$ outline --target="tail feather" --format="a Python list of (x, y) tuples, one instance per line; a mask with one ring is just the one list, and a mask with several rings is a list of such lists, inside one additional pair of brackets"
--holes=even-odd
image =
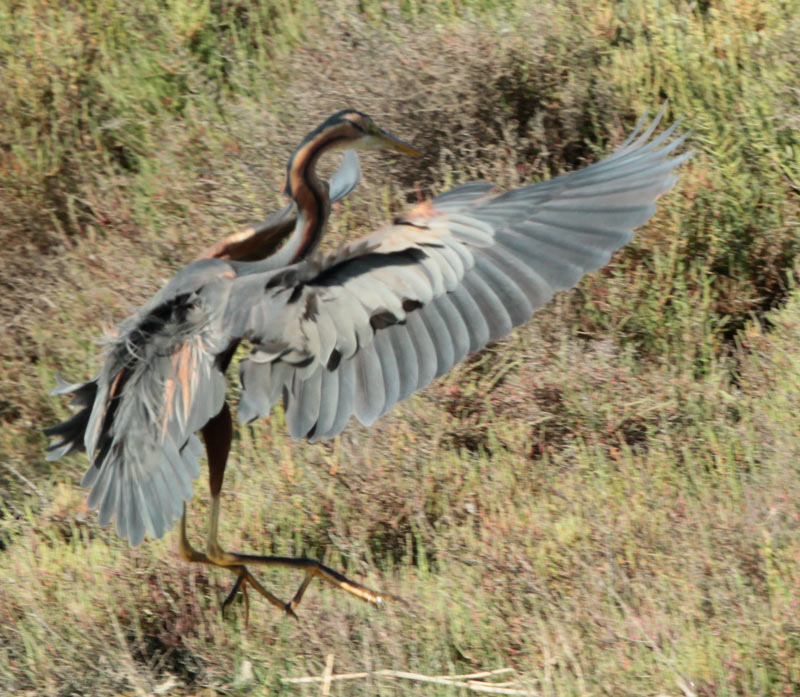
[(57, 376), (57, 386), (52, 390), (52, 394), (73, 394), (71, 405), (80, 409), (65, 421), (43, 430), (45, 435), (57, 439), (47, 447), (48, 454), (46, 459), (51, 462), (74, 452), (85, 450), (84, 439), (86, 430), (97, 393), (97, 378), (84, 383), (69, 384)]

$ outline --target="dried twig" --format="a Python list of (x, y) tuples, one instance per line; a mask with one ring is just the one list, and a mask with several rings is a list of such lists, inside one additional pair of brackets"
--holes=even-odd
[[(464, 680), (476, 680), (482, 678), (490, 677), (508, 673), (512, 673), (514, 669), (506, 667), (508, 668), (502, 668), (489, 671), (484, 671), (468, 674), (450, 674), (435, 676), (437, 677), (463, 681)], [(501, 683), (493, 683), (497, 685)]]
[(513, 682), (493, 683), (479, 680), (475, 678), (485, 678), (513, 672), (512, 668), (503, 668), (490, 671), (483, 671), (471, 674), (430, 676), (417, 673), (384, 669), (370, 672), (348, 673), (336, 675), (332, 675), (333, 655), (329, 655), (326, 663), (326, 667), (322, 676), (310, 676), (295, 678), (283, 678), (282, 682), (290, 684), (302, 684), (321, 682), (323, 686), (321, 694), (327, 696), (330, 691), (330, 686), (333, 681), (362, 679), (370, 677), (397, 679), (448, 685), (462, 688), (475, 692), (500, 695), (515, 695), (535, 697), (539, 694), (531, 690), (513, 686), (517, 684)]
[(7, 462), (2, 462), (3, 466), (10, 472), (14, 475), (24, 484), (35, 494), (44, 500), (44, 496), (40, 490), (27, 478), (15, 469), (11, 464)]
[(330, 653), (326, 659), (326, 664), (322, 678), (322, 682), (321, 697), (327, 697), (330, 695), (331, 683), (334, 659), (334, 654)]

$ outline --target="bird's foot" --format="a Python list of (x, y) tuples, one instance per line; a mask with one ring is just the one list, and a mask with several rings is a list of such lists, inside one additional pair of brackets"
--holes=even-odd
[(284, 611), (284, 613), (299, 621), (290, 603), (285, 603), (268, 591), (250, 572), (245, 565), (240, 566), (232, 566), (226, 567), (236, 574), (237, 578), (231, 590), (221, 605), (221, 611), (224, 616), (226, 610), (236, 597), (239, 591), (241, 591), (244, 599), (245, 607), (245, 625), (249, 624), (249, 606), (248, 585), (252, 586), (255, 590), (268, 600), (272, 605)]
[[(247, 594), (248, 585), (252, 587), (273, 605), (284, 611), (284, 613), (298, 619), (294, 611), (301, 601), (305, 592), (313, 578), (317, 577), (338, 588), (367, 602), (379, 605), (388, 600), (406, 604), (401, 598), (387, 593), (376, 591), (349, 579), (342, 574), (312, 559), (262, 556), (221, 552), (220, 556), (211, 562), (230, 569), (238, 577), (222, 605), (223, 614), (241, 589), (244, 597), (246, 616), (249, 616), (249, 598)], [(304, 579), (290, 602), (285, 603), (264, 588), (248, 569), (244, 562), (251, 565), (278, 566), (286, 568), (300, 569), (306, 572)]]

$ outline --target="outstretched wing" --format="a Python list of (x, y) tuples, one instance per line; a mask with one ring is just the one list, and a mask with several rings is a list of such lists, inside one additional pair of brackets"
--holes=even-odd
[[(285, 238), (293, 229), (297, 220), (297, 205), (292, 202), (283, 209), (273, 214), (266, 219), (248, 228), (229, 235), (205, 250), (199, 258), (215, 258), (242, 261), (252, 261), (264, 259), (277, 250)], [(358, 157), (354, 150), (346, 150), (340, 166), (329, 181), (329, 195), (332, 202), (338, 201), (350, 194), (360, 181), (361, 173)]]
[(50, 447), (52, 459), (85, 447), (91, 463), (81, 483), (90, 489), (88, 505), (99, 510), (99, 522), (106, 525), (114, 516), (118, 534), (137, 546), (146, 532), (155, 538), (161, 537), (182, 513), (183, 505), (192, 497), (192, 482), (199, 474), (199, 443), (193, 434), (222, 409), (225, 386), (220, 361), (224, 361), (230, 342), (217, 331), (219, 312), (223, 309), (232, 272), (226, 263), (210, 259), (185, 268), (136, 316), (123, 325), (119, 336), (108, 345), (102, 371), (94, 380), (78, 385), (59, 384), (56, 393), (74, 394), (73, 405), (80, 409), (72, 418), (44, 432), (57, 439)]
[(669, 141), (677, 124), (650, 140), (661, 114), (643, 133), (641, 122), (629, 139), (606, 159), (576, 172), (500, 194), (493, 194), (490, 183), (475, 182), (458, 187), (411, 211), (391, 225), (321, 261), (295, 265), (278, 276), (242, 278), (234, 284), (227, 319), (230, 332), (256, 344), (252, 354), (239, 365), (243, 389), (239, 412), (240, 422), (263, 416), (282, 398), (292, 436), (326, 439), (341, 431), (352, 412), (367, 425), (464, 358), (524, 322), (557, 291), (574, 286), (583, 275), (608, 263), (611, 254), (632, 239), (633, 229), (645, 223), (656, 211), (655, 200), (677, 181), (672, 171), (691, 155), (672, 156), (685, 137)]

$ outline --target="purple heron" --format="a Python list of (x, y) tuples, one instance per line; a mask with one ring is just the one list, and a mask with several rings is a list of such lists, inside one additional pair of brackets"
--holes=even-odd
[[(102, 525), (115, 518), (117, 533), (137, 546), (147, 534), (158, 539), (180, 518), (180, 553), (186, 560), (229, 568), (238, 578), (222, 609), (248, 585), (291, 616), (315, 576), (374, 604), (393, 596), (372, 590), (313, 560), (235, 553), (224, 550), (218, 540), (221, 489), (234, 427), (225, 395), (225, 371), (242, 339), (253, 347), (240, 363), (241, 397), (237, 412), (240, 424), (265, 416), (281, 400), (292, 438), (330, 439), (342, 430), (353, 413), (366, 426), (475, 351), (522, 324), (557, 291), (573, 287), (584, 274), (602, 267), (656, 211), (655, 200), (676, 182), (674, 171), (691, 154), (673, 155), (687, 136), (671, 139), (678, 123), (652, 138), (664, 109), (646, 129), (643, 118), (628, 139), (605, 159), (577, 171), (503, 193), (484, 180), (463, 184), (419, 205), (376, 232), (323, 257), (316, 249), (326, 227), (332, 195), (314, 172), (322, 154), (339, 149), (386, 150), (415, 155), (417, 150), (379, 129), (370, 117), (355, 110), (341, 110), (307, 135), (288, 162), (286, 191), (294, 202), (259, 228), (228, 239), (182, 270), (132, 317), (124, 321), (108, 346), (100, 375), (87, 383), (57, 386), (55, 393), (72, 395), (77, 414), (46, 432), (58, 439), (49, 447), (53, 458), (84, 448), (91, 462), (82, 482)], [(202, 433), (209, 470), (211, 508), (205, 551), (194, 550), (186, 536), (186, 503), (190, 501), (202, 451), (196, 432)], [(267, 591), (248, 570), (248, 565), (279, 566), (303, 570), (305, 579), (287, 604)], [(338, 196), (348, 193), (359, 179), (351, 158), (333, 182)], [(278, 239), (292, 228), (287, 240), (278, 249)]]

